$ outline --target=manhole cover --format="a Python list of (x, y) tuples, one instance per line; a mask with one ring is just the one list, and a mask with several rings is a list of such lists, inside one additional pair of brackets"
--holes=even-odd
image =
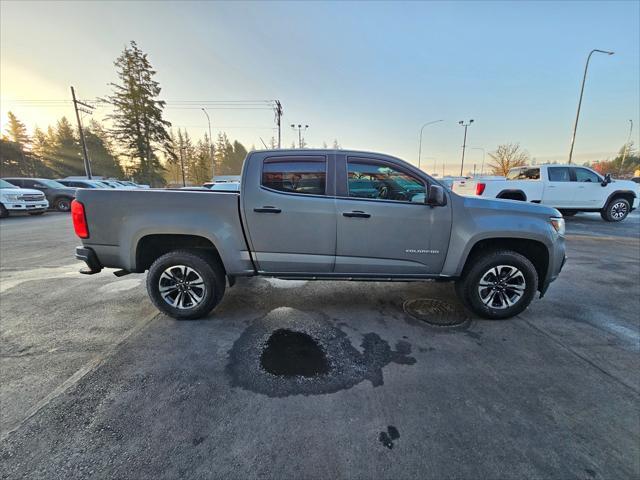
[(462, 324), (467, 321), (467, 316), (461, 309), (447, 302), (435, 299), (413, 299), (405, 302), (403, 306), (406, 313), (417, 319), (436, 326), (454, 326)]
[(325, 353), (318, 343), (310, 336), (304, 333), (283, 329), (278, 329), (270, 336), (261, 357), (262, 368), (273, 375), (291, 377), (296, 376), (311, 377), (328, 374), (329, 366)]

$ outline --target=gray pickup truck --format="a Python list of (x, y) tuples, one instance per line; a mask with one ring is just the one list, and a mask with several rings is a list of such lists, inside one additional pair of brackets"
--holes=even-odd
[(559, 273), (565, 261), (564, 220), (556, 209), (535, 204), (459, 196), (410, 164), (390, 156), (368, 152), (337, 150), (269, 150), (251, 152), (246, 158), (238, 191), (122, 190), (80, 189), (71, 209), (75, 231), (84, 244), (76, 249), (76, 257), (88, 264), (83, 273), (98, 273), (105, 267), (121, 269), (115, 275), (148, 271), (147, 286), (150, 298), (161, 311), (177, 319), (205, 317), (222, 299), (226, 287), (234, 284), (236, 277), (261, 275), (286, 279), (403, 281), (455, 281), (457, 293), (464, 305), (481, 317), (497, 319), (511, 317), (525, 310), (538, 290), (541, 297)]

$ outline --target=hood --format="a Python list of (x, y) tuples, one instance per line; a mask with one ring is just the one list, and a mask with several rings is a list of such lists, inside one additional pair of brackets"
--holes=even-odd
[(14, 189), (10, 188), (3, 188), (5, 189), (0, 189), (0, 195), (10, 194), (11, 195), (39, 195), (44, 193), (39, 190), (24, 188), (18, 188)]
[(613, 179), (610, 185), (617, 189), (621, 189), (628, 190), (638, 193), (640, 192), (640, 184), (629, 180), (617, 180)]
[(476, 197), (458, 196), (463, 199), (465, 208), (475, 208), (485, 210), (493, 210), (507, 212), (513, 212), (531, 215), (538, 215), (548, 217), (562, 217), (562, 214), (555, 208), (539, 204), (528, 202), (515, 200), (499, 199)]

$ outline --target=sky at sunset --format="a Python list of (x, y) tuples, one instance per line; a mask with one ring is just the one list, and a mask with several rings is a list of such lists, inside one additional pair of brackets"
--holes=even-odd
[[(288, 125), (296, 123), (310, 124), (305, 139), (313, 148), (337, 139), (342, 147), (385, 152), (417, 164), (419, 127), (427, 121), (445, 120), (424, 129), (422, 165), (428, 172), (446, 165), (446, 173), (458, 172), (463, 132), (457, 121), (475, 119), (469, 130), (467, 165), (480, 165), (483, 147), (488, 153), (501, 143), (518, 141), (538, 162), (566, 161), (586, 56), (592, 48), (616, 51), (614, 56), (594, 55), (591, 61), (574, 155), (578, 163), (612, 157), (627, 139), (630, 118), (634, 123), (634, 139), (638, 145), (640, 126), (640, 2), (414, 2), (410, 3), (234, 2), (0, 2), (0, 115), (4, 132), (7, 111), (11, 110), (32, 130), (36, 125), (44, 128), (63, 115), (73, 119), (68, 86), (74, 85), (82, 99), (94, 99), (110, 93), (108, 83), (116, 80), (113, 62), (128, 41), (135, 40), (148, 55), (163, 89), (162, 98), (167, 101), (166, 119), (198, 138), (206, 132), (207, 121), (197, 102), (280, 99), (284, 107), (283, 145), (288, 147), (298, 137)], [(272, 110), (210, 109), (215, 134), (221, 130), (250, 147), (275, 135)], [(107, 107), (99, 107), (93, 116), (101, 120), (108, 112)], [(193, 101), (193, 108), (178, 108), (178, 102)]]

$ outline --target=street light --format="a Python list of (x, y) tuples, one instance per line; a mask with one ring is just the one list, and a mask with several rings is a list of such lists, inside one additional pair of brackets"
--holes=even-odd
[(302, 149), (302, 134), (303, 128), (305, 132), (309, 127), (309, 125), (303, 125), (299, 124), (298, 123), (297, 128), (295, 124), (291, 124), (291, 128), (295, 130), (297, 129), (298, 130), (299, 144), (299, 148)]
[(431, 121), (424, 124), (422, 126), (420, 130), (419, 143), (419, 152), (418, 167), (420, 170), (421, 164), (421, 152), (422, 142), (423, 130), (426, 126), (440, 122), (444, 121), (442, 120), (434, 120), (436, 121)]
[(587, 74), (590, 59), (593, 53), (601, 53), (609, 55), (613, 55), (615, 53), (611, 51), (606, 51), (597, 49), (593, 49), (589, 54), (586, 62), (585, 67), (578, 104), (576, 117), (573, 130), (571, 141), (571, 145), (569, 155), (569, 159), (568, 163), (571, 164), (572, 162), (572, 156), (574, 148), (574, 144), (575, 140), (578, 123), (583, 95)]
[(215, 174), (215, 155), (214, 157), (215, 150), (214, 143), (212, 138), (211, 127), (211, 123), (209, 115), (205, 108), (201, 108), (201, 109), (205, 114), (207, 118), (208, 122), (209, 139), (210, 143), (210, 148), (212, 163), (212, 181), (214, 180)]
[(482, 160), (481, 169), (480, 175), (482, 176), (483, 175), (483, 171), (485, 159), (485, 149), (481, 147), (472, 147), (472, 149), (477, 150), (482, 150), (483, 154)]
[(627, 141), (625, 145), (622, 158), (618, 176), (621, 176), (624, 164), (628, 150), (630, 144), (633, 126), (633, 121), (629, 118), (630, 126), (629, 133)]
[(474, 121), (475, 120), (471, 119), (466, 123), (462, 120), (458, 122), (459, 124), (460, 125), (464, 127), (464, 137), (462, 149), (462, 153), (461, 170), (460, 175), (462, 178), (463, 174), (463, 170), (465, 153), (466, 147), (467, 129)]

